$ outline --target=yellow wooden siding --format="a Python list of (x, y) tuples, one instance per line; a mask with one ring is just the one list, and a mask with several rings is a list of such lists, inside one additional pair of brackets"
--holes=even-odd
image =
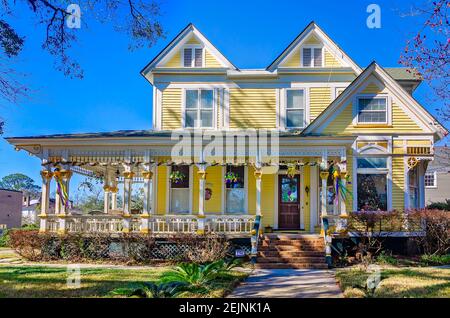
[(232, 88), (230, 91), (230, 128), (276, 128), (276, 89), (244, 89)]
[(393, 153), (396, 154), (404, 154), (405, 152), (404, 141), (402, 140), (394, 140), (393, 143)]
[(254, 175), (254, 168), (250, 166), (248, 166), (248, 213), (254, 215), (256, 212), (256, 181)]
[(181, 50), (179, 50), (179, 51), (175, 53), (171, 59), (165, 64), (162, 65), (162, 67), (171, 68), (179, 68), (182, 66), (181, 63)]
[(300, 67), (300, 50), (298, 47), (293, 53), (285, 62), (280, 65), (281, 67), (292, 68), (296, 68)]
[(319, 44), (321, 43), (316, 37), (312, 35), (313, 36), (311, 36), (306, 40), (305, 40), (304, 44)]
[(192, 192), (192, 208), (193, 214), (198, 214), (199, 206), (199, 185), (198, 168), (195, 166), (193, 166), (193, 176), (192, 187), (193, 185)]
[(404, 208), (404, 193), (405, 189), (404, 180), (404, 157), (392, 157), (392, 208), (396, 210), (402, 211)]
[(221, 68), (223, 67), (215, 57), (207, 50), (205, 50), (205, 67), (208, 68)]
[(331, 89), (328, 87), (312, 87), (309, 92), (310, 108), (310, 121), (313, 121), (331, 102)]
[(185, 43), (190, 44), (201, 44), (201, 42), (194, 36), (193, 36)]
[(430, 140), (407, 140), (407, 146), (431, 146), (432, 144)]
[(222, 213), (222, 208), (221, 204), (222, 200), (222, 182), (223, 184), (222, 167), (220, 166), (215, 166), (213, 167), (208, 167), (206, 171), (207, 172), (206, 181), (206, 188), (212, 189), (212, 195), (210, 200), (205, 200), (205, 213)]
[(361, 92), (361, 94), (375, 94), (386, 93), (386, 89), (384, 87), (380, 88), (379, 86), (374, 83), (369, 83)]
[(341, 63), (327, 50), (325, 48), (324, 56), (325, 54), (325, 60), (324, 58), (325, 66), (326, 67), (342, 67)]
[(167, 177), (168, 179), (167, 171), (167, 167), (165, 166), (158, 166), (157, 169), (157, 204), (156, 213), (160, 215), (166, 214), (166, 201)]
[(392, 102), (392, 125), (388, 126), (370, 127), (364, 127), (364, 125), (358, 125), (354, 126), (352, 122), (353, 118), (352, 103), (349, 103), (345, 108), (323, 131), (326, 134), (349, 134), (361, 132), (367, 133), (386, 132), (398, 133), (403, 132), (418, 132), (423, 131), (400, 107), (400, 106)]
[(162, 91), (162, 129), (165, 130), (176, 129), (181, 128), (182, 121), (181, 123), (182, 116), (181, 112), (182, 106), (182, 89), (178, 88), (169, 88)]
[[(262, 223), (264, 227), (269, 225), (273, 227), (274, 223), (274, 219), (275, 205), (277, 203), (274, 199), (275, 193), (274, 182), (277, 175), (273, 174), (263, 174), (262, 178), (261, 195), (261, 203)], [(256, 187), (255, 192), (256, 194)]]

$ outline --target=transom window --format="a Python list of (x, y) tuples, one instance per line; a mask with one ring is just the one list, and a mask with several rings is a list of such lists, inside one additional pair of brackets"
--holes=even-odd
[(183, 49), (183, 66), (186, 67), (202, 67), (203, 65), (203, 49), (200, 47), (188, 47)]
[(213, 128), (214, 90), (208, 90), (200, 89), (198, 90), (186, 90), (185, 99), (185, 127), (190, 128)]
[(303, 89), (287, 89), (286, 92), (286, 128), (303, 128), (305, 123), (305, 94)]
[(437, 184), (436, 171), (431, 171), (433, 172), (426, 172), (424, 179), (425, 187), (429, 188), (433, 188), (437, 187)]
[(323, 65), (322, 50), (324, 50), (320, 47), (306, 47), (302, 49), (303, 56), (302, 54), (302, 63), (303, 67), (322, 67)]
[(383, 98), (377, 97), (371, 98), (361, 97), (357, 99), (358, 107), (358, 123), (387, 123), (387, 98)]

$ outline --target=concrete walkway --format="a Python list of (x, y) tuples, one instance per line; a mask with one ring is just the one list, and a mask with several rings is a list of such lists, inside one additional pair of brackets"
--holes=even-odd
[(326, 298), (341, 298), (343, 296), (337, 283), (333, 271), (327, 270), (305, 269), (257, 269), (239, 286), (228, 296), (232, 298)]

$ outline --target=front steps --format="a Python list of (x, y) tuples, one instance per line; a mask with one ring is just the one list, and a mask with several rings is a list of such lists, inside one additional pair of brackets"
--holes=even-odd
[(299, 234), (267, 234), (262, 236), (258, 246), (257, 261), (255, 265), (257, 268), (270, 269), (328, 269), (325, 257), (325, 245), (322, 237), (314, 234), (309, 235)]

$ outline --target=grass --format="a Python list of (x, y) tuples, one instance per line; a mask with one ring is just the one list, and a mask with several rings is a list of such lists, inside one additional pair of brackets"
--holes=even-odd
[[(115, 289), (129, 286), (141, 282), (148, 281), (157, 282), (163, 272), (169, 270), (169, 267), (157, 267), (150, 269), (111, 269), (97, 268), (81, 269), (81, 274), (80, 287), (75, 289), (67, 286), (68, 273), (66, 268), (60, 268), (37, 266), (0, 266), (0, 297), (48, 298), (59, 297), (111, 297), (110, 292)], [(197, 294), (184, 295), (191, 297), (222, 297), (232, 290), (236, 283), (245, 278), (247, 275), (239, 272), (232, 272), (228, 276), (216, 282), (211, 290), (207, 294), (195, 295)]]
[(381, 273), (381, 282), (372, 294), (366, 291), (366, 281), (370, 274), (361, 267), (353, 267), (337, 270), (336, 275), (337, 279), (345, 297), (364, 297), (387, 298), (450, 298), (450, 269), (426, 267), (419, 268), (417, 267), (408, 267), (402, 268), (389, 266), (391, 267), (380, 267)]

